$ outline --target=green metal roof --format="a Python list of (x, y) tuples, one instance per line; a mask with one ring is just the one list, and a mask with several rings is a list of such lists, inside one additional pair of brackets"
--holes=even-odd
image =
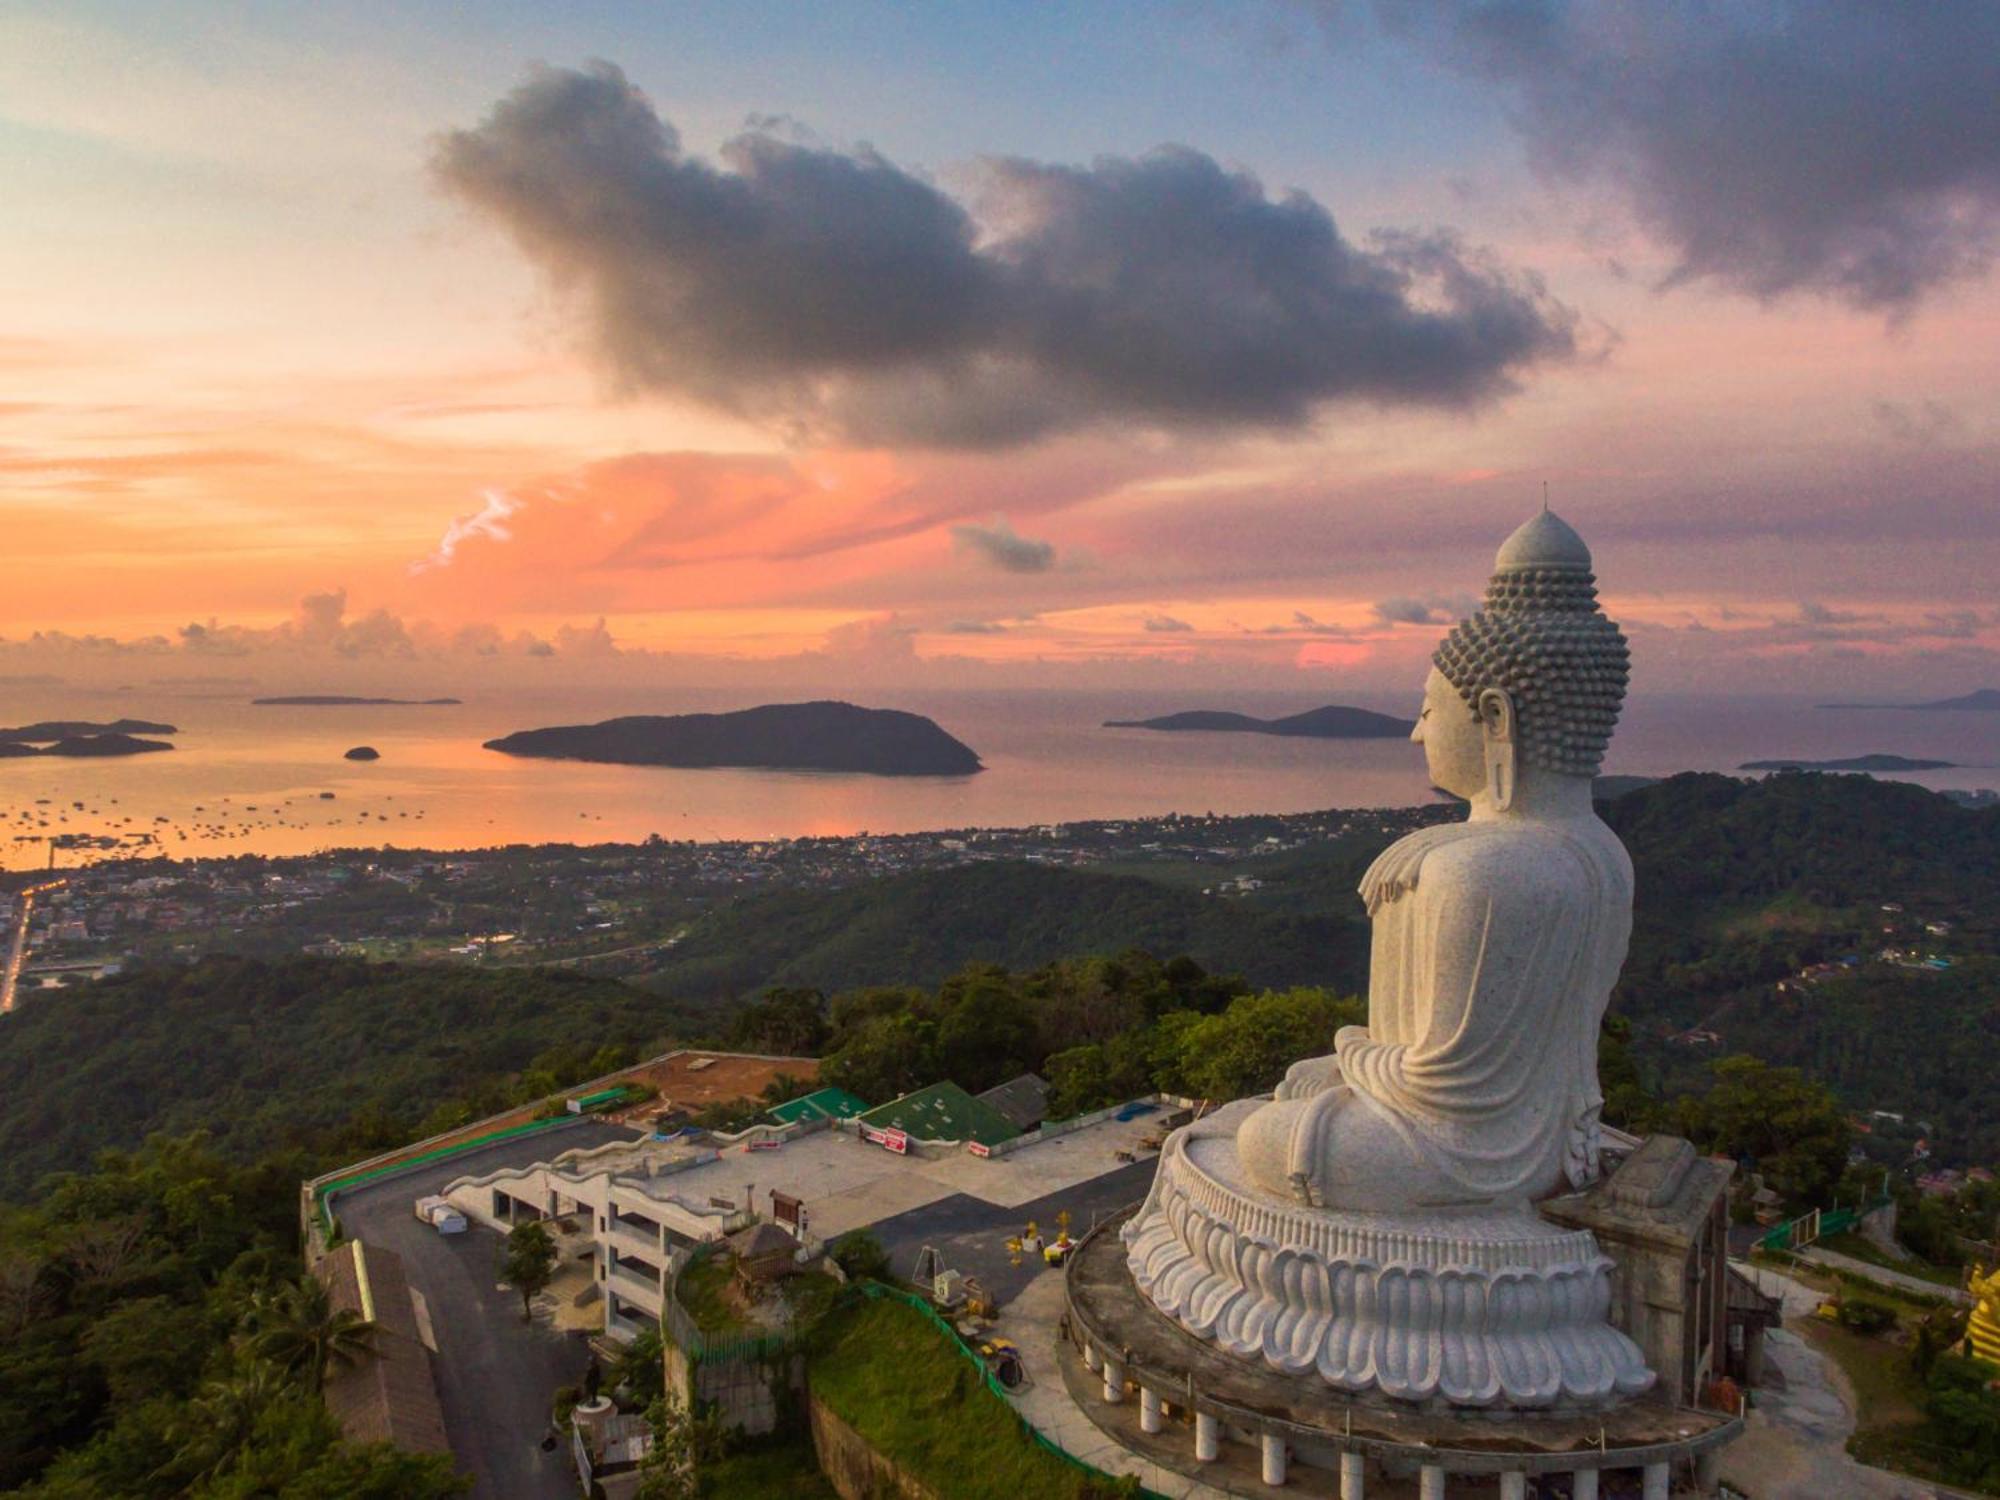
[(914, 1092), (858, 1116), (864, 1124), (902, 1130), (914, 1138), (936, 1140), (972, 1140), (991, 1147), (1022, 1133), (994, 1107), (976, 1098), (954, 1082), (942, 1082)]
[(840, 1088), (829, 1086), (773, 1107), (766, 1114), (780, 1124), (821, 1119), (846, 1119), (860, 1114), (868, 1108), (866, 1101)]

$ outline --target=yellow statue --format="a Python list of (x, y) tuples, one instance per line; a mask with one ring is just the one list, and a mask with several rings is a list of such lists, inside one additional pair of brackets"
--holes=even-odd
[(1977, 1300), (1969, 1319), (1963, 1349), (1969, 1355), (2000, 1365), (2000, 1265), (1987, 1273), (1975, 1270), (1969, 1279), (1968, 1288)]

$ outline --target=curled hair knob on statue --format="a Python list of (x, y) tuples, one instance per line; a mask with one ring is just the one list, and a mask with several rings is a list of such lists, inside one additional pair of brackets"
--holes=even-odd
[[(1500, 549), (1483, 608), (1457, 623), (1434, 653), (1434, 664), (1488, 730), (1489, 744), (1497, 737), (1510, 748), (1495, 761), (1518, 757), (1534, 768), (1571, 776), (1594, 776), (1600, 769), (1622, 707), (1629, 676), (1629, 648), (1621, 631), (1599, 608), (1590, 553), (1576, 532), (1552, 512), (1543, 511), (1517, 530)], [(1498, 734), (1496, 702), (1489, 693), (1506, 699), (1505, 734)]]

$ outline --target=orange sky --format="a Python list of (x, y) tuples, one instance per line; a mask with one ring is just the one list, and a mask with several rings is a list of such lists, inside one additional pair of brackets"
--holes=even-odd
[[(1641, 690), (1869, 682), (1946, 692), (1997, 680), (1995, 455), (2000, 451), (2000, 290), (1989, 275), (1959, 281), (1897, 318), (1804, 295), (1762, 302), (1710, 284), (1655, 290), (1669, 254), (1610, 200), (1538, 180), (1512, 152), (1438, 136), (1363, 168), (1348, 142), (1273, 145), (1259, 126), (1195, 141), (1235, 161), (1330, 201), (1350, 236), (1380, 222), (1448, 220), (1506, 264), (1534, 273), (1580, 318), (1578, 355), (1523, 371), (1511, 392), (1468, 409), (1332, 400), (1291, 428), (1112, 421), (989, 450), (829, 441), (680, 392), (622, 389), (581, 336), (576, 304), (486, 219), (439, 189), (429, 166), (436, 132), (473, 125), (534, 55), (613, 52), (614, 35), (496, 39), (446, 82), (430, 75), (450, 37), (328, 30), (305, 51), (247, 33), (205, 60), (132, 7), (16, 14), (0, 26), (0, 157), (0, 275), (10, 315), (0, 334), (0, 673), (118, 674), (122, 657), (317, 653), (388, 677), (473, 654), (527, 673), (566, 653), (600, 671), (723, 673), (739, 657), (803, 678), (831, 657), (898, 680), (994, 667), (1027, 679), (1175, 669), (1192, 681), (1403, 682), (1451, 612), (1480, 588), (1493, 545), (1549, 491), (1595, 548), (1607, 597), (1633, 630)], [(1147, 131), (1151, 102), (1068, 122), (1060, 143), (999, 90), (983, 103), (919, 85), (883, 113), (898, 162), (946, 183), (985, 153), (1030, 150), (1082, 162)], [(870, 139), (869, 98), (822, 80), (797, 91), (661, 46), (633, 73), (703, 155), (746, 113), (811, 105), (834, 140)], [(22, 61), (28, 46), (69, 69), (63, 92)]]

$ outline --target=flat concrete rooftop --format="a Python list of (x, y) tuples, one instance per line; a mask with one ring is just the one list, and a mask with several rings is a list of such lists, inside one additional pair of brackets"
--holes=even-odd
[(1125, 1166), (1118, 1154), (1147, 1155), (1140, 1143), (1159, 1131), (1163, 1115), (1155, 1111), (1123, 1123), (1111, 1118), (997, 1158), (980, 1158), (962, 1149), (949, 1149), (934, 1157), (898, 1155), (844, 1131), (823, 1130), (787, 1141), (774, 1150), (750, 1150), (747, 1145), (728, 1146), (717, 1160), (635, 1184), (660, 1197), (674, 1196), (692, 1205), (706, 1204), (711, 1195), (739, 1199), (746, 1183), (754, 1184), (758, 1209), (767, 1212), (772, 1189), (801, 1199), (808, 1212), (810, 1232), (825, 1240), (962, 1193), (1001, 1207), (1017, 1207), (1094, 1180)]

